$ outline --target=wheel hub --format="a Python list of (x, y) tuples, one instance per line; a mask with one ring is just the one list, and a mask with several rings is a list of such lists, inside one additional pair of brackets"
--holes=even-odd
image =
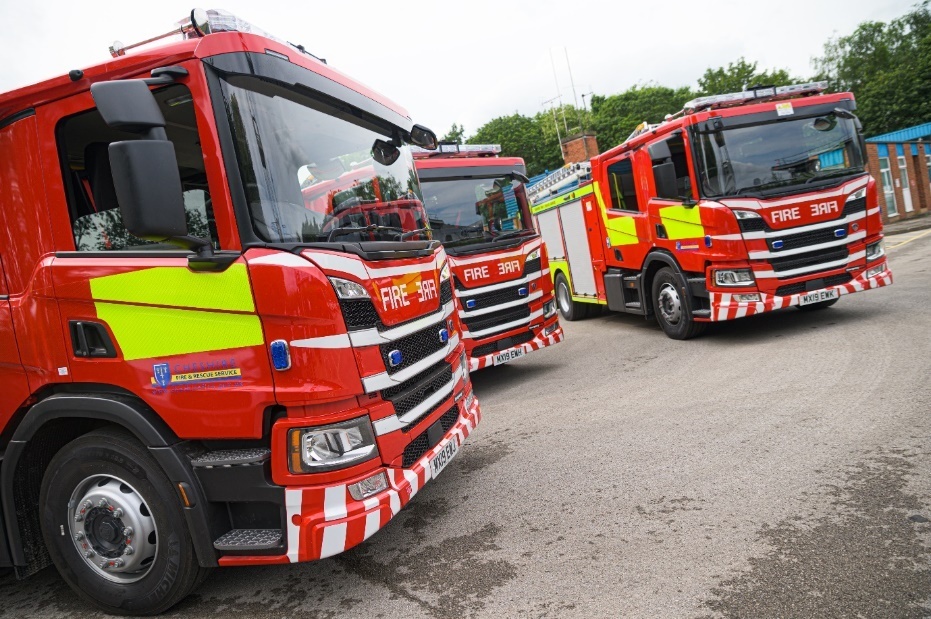
[(157, 533), (154, 518), (141, 496), (134, 488), (121, 479), (108, 475), (98, 475), (86, 479), (77, 486), (69, 503), (69, 522), (73, 523), (73, 540), (78, 551), (89, 566), (101, 576), (108, 580), (125, 584), (143, 578), (154, 562), (157, 552)]
[(557, 295), (560, 306), (564, 313), (569, 313), (571, 306), (571, 301), (567, 286), (560, 284), (557, 291)]
[(665, 322), (672, 325), (678, 324), (682, 317), (682, 313), (681, 300), (678, 292), (674, 286), (668, 282), (662, 284), (659, 292), (657, 305)]

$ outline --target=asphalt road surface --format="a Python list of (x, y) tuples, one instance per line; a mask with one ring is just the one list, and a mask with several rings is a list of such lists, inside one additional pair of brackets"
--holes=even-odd
[[(405, 617), (931, 617), (931, 234), (916, 232), (887, 238), (895, 285), (850, 296), (825, 311), (805, 313), (792, 309), (715, 326), (699, 340), (679, 343), (665, 338), (655, 325), (632, 316), (610, 315), (565, 325), (566, 341), (503, 367), (473, 375), (485, 419), (454, 460), (389, 526), (364, 544), (340, 556), (311, 565), (217, 570), (198, 592), (166, 615), (172, 617)], [(8, 616), (85, 617), (93, 615), (50, 569), (28, 581), (0, 581), (0, 611)]]

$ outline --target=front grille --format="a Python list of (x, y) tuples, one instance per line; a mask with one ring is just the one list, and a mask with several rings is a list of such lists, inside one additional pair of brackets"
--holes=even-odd
[(527, 332), (505, 338), (478, 346), (472, 350), (471, 355), (473, 358), (480, 357), (502, 350), (506, 350), (510, 348), (530, 341), (535, 338), (532, 330)]
[(525, 262), (524, 275), (541, 271), (541, 263), (540, 258), (534, 258), (536, 259), (529, 260)]
[[(445, 329), (445, 324), (440, 322), (388, 343), (378, 345), (388, 374), (393, 374), (414, 364), (442, 349), (446, 346), (446, 342), (441, 340), (439, 334), (441, 330)], [(401, 353), (401, 363), (391, 367), (389, 360), (390, 353), (396, 350)]]
[[(431, 448), (437, 443), (430, 445), (427, 429), (409, 443), (403, 452), (402, 465), (405, 469), (411, 466), (416, 462)], [(444, 436), (454, 425), (459, 416), (458, 410), (455, 404), (442, 415), (440, 421)]]
[[(849, 272), (830, 276), (817, 281), (823, 282), (823, 285), (819, 285), (812, 290), (845, 284), (852, 280), (852, 276)], [(807, 285), (812, 282), (801, 282), (782, 286), (776, 289), (775, 294), (779, 296), (787, 296), (808, 291)]]
[(530, 315), (530, 309), (529, 305), (523, 305), (512, 308), (510, 308), (471, 318), (465, 317), (463, 321), (470, 332), (480, 332), (495, 326), (523, 319), (528, 319)]
[(339, 301), (342, 313), (348, 330), (351, 331), (375, 328), (383, 329), (384, 327), (376, 310), (370, 299), (340, 299)]
[[(514, 286), (490, 292), (467, 297), (463, 297), (463, 306), (470, 301), (475, 301), (475, 305), (466, 309), (466, 312), (492, 307), (503, 304), (528, 298), (529, 288), (527, 284), (520, 284)], [(524, 289), (525, 293), (522, 297), (518, 292), (520, 289)]]
[[(770, 250), (777, 251), (782, 251), (806, 247), (839, 240), (846, 237), (846, 226), (843, 226), (844, 236), (839, 237), (835, 236), (835, 230), (840, 228), (828, 228), (790, 235), (779, 239), (766, 239)], [(780, 249), (774, 249), (773, 243), (780, 240), (784, 243)]]
[(779, 259), (770, 259), (770, 263), (778, 275), (780, 272), (832, 262), (844, 259), (848, 257), (849, 253), (847, 247), (841, 247), (837, 248), (830, 248)]
[[(406, 324), (442, 312), (442, 306), (448, 301), (443, 301), (440, 308), (433, 313), (415, 317), (389, 327), (382, 322), (370, 299), (340, 299), (340, 307), (347, 326), (347, 330), (352, 331), (374, 328), (380, 331), (397, 328)], [(441, 285), (441, 301), (443, 292)], [(450, 299), (452, 293), (449, 291)]]
[(406, 414), (450, 382), (453, 375), (451, 364), (442, 361), (436, 365), (399, 385), (381, 391), (382, 398), (391, 402), (395, 409), (396, 414), (400, 416)]
[(750, 219), (737, 219), (741, 232), (756, 232), (768, 230), (768, 226), (762, 218), (754, 218)]
[(848, 200), (844, 207), (842, 215), (844, 217), (860, 212), (866, 211), (866, 198), (864, 197), (853, 200)]
[(446, 280), (440, 284), (440, 302), (441, 306), (445, 306), (449, 302), (451, 301), (453, 297), (452, 286), (450, 280)]

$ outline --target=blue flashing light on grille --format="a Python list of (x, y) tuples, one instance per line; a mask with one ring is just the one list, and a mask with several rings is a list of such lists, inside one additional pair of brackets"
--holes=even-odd
[(837, 238), (843, 238), (847, 235), (847, 231), (844, 227), (839, 229), (834, 230), (834, 236)]
[(527, 287), (519, 287), (517, 293), (518, 291), (518, 296), (522, 297), (527, 296), (528, 292), (528, 291)]
[(474, 309), (477, 303), (476, 300), (472, 299), (468, 299), (465, 304), (467, 309)]
[(288, 370), (291, 366), (291, 361), (288, 343), (283, 340), (276, 340), (270, 343), (270, 350), (273, 366), (276, 370), (281, 371)]
[(403, 359), (401, 351), (397, 350), (393, 350), (389, 352), (388, 357), (389, 364), (391, 367), (395, 367), (401, 364)]
[(784, 244), (785, 243), (781, 240), (777, 240), (772, 242), (772, 247), (774, 250), (778, 250), (783, 248)]
[(449, 332), (448, 330), (444, 328), (439, 330), (439, 338), (441, 343), (446, 343), (449, 339)]

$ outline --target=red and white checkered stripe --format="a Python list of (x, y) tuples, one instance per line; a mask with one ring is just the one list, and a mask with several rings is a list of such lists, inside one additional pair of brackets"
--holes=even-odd
[[(793, 306), (799, 305), (801, 297), (809, 292), (787, 296), (782, 296), (760, 293), (761, 302), (742, 302), (732, 301), (732, 293), (722, 293), (710, 292), (711, 308), (711, 321), (718, 321), (731, 320)], [(824, 290), (838, 289), (840, 295), (844, 295), (889, 285), (893, 282), (892, 272), (888, 269), (882, 273), (870, 278), (865, 277), (866, 270), (859, 276), (848, 283), (824, 288)]]
[(459, 447), (481, 421), (478, 399), (474, 398), (468, 411), (463, 401), (457, 422), (437, 445), (425, 454), (408, 469), (386, 468), (390, 488), (374, 496), (359, 502), (352, 498), (345, 483), (319, 488), (305, 488), (286, 489), (288, 560), (292, 562), (311, 561), (335, 555), (357, 545), (385, 526), (431, 478), (432, 474), (429, 462), (452, 440), (457, 440)]
[(499, 351), (477, 358), (470, 357), (470, 371), (474, 371), (480, 369), (493, 365), (493, 357), (507, 351), (521, 349), (526, 353), (533, 351), (561, 342), (563, 339), (563, 331), (560, 325), (554, 332), (549, 335), (543, 335), (542, 330), (540, 334), (532, 340), (523, 344)]

